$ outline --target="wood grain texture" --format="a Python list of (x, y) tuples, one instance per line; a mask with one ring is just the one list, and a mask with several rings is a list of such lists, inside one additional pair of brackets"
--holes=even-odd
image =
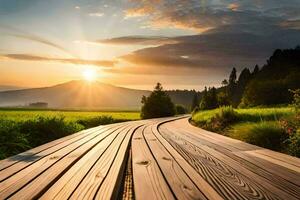
[[(123, 191), (123, 182), (126, 163), (131, 162), (132, 168), (133, 196), (137, 199), (211, 199), (215, 200), (228, 199), (287, 199), (292, 200), (299, 199), (300, 193), (300, 159), (249, 144), (195, 127), (189, 124), (187, 117), (183, 116), (120, 123), (92, 128), (48, 143), (7, 159), (0, 161), (0, 199), (112, 199), (118, 199)], [(129, 150), (131, 147), (131, 160), (128, 160)]]

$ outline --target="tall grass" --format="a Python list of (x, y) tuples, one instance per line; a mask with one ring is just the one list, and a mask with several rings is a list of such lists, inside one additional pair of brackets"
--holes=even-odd
[(236, 125), (235, 124), (229, 132), (228, 131), (228, 136), (259, 146), (267, 148), (278, 151), (282, 149), (283, 145), (283, 142), (287, 139), (287, 135), (277, 121), (262, 121), (262, 122), (254, 123), (240, 123)]
[(139, 113), (135, 112), (98, 112), (62, 111), (57, 111), (11, 110), (0, 110), (0, 159), (2, 159), (17, 154), (26, 150), (65, 136), (79, 131), (86, 128), (94, 127), (100, 125), (108, 124), (125, 121), (139, 119)]
[(234, 109), (231, 107), (222, 107), (214, 110), (202, 111), (193, 114), (192, 119), (195, 124), (205, 129), (212, 131), (256, 145), (267, 148), (287, 153), (291, 155), (300, 157), (300, 114), (296, 112), (293, 107), (275, 108), (261, 108), (239, 109)]

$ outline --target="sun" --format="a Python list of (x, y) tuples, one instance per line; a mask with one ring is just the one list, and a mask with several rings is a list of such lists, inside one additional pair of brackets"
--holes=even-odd
[(84, 69), (82, 76), (83, 74), (83, 78), (87, 81), (91, 82), (95, 80), (96, 78), (96, 72), (94, 70), (90, 69), (86, 69), (85, 71)]

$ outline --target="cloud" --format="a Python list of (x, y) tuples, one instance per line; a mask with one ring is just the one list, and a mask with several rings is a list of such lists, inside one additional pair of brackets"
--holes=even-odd
[(159, 45), (176, 43), (177, 42), (176, 39), (175, 39), (171, 37), (153, 36), (126, 36), (124, 37), (120, 37), (108, 39), (106, 39), (95, 41), (97, 42), (105, 44), (120, 45), (155, 45), (155, 46)]
[(252, 24), (264, 24), (275, 25), (288, 20), (292, 18), (299, 17), (300, 1), (295, 0), (289, 1), (266, 0), (262, 1), (258, 0), (248, 0), (236, 2), (229, 0), (216, 1), (198, 0), (151, 0), (147, 1), (139, 0), (132, 0), (128, 7), (124, 12), (126, 17), (136, 17), (147, 16), (147, 24), (153, 27), (166, 28), (175, 27), (173, 28), (187, 29), (191, 29), (197, 32), (201, 32), (227, 25)]
[(178, 42), (174, 44), (165, 44), (157, 47), (145, 48), (120, 57), (123, 60), (137, 66), (144, 66), (140, 68), (148, 67), (150, 71), (162, 72), (162, 68), (168, 74), (175, 74), (180, 75), (181, 71), (179, 69), (187, 71), (192, 75), (201, 73), (212, 74), (218, 71), (222, 73), (226, 72), (234, 66), (240, 69), (244, 67), (252, 67), (256, 64), (264, 64), (266, 60), (276, 48), (292, 48), (299, 44), (300, 44), (300, 31), (296, 30), (284, 30), (286, 29), (278, 30), (274, 27), (268, 27), (264, 33), (259, 33), (255, 30), (247, 32), (242, 31), (237, 27), (230, 27), (221, 27), (212, 31), (197, 35), (176, 37), (173, 39)]
[(104, 13), (97, 12), (95, 13), (89, 13), (89, 16), (94, 17), (101, 17), (105, 15)]
[(29, 40), (35, 42), (39, 43), (52, 47), (65, 53), (70, 56), (75, 57), (79, 57), (60, 45), (53, 42), (49, 40), (31, 33), (21, 30), (17, 28), (5, 25), (1, 25), (0, 23), (0, 28), (10, 31), (7, 34), (15, 37)]
[(54, 58), (41, 56), (26, 54), (3, 54), (5, 55), (0, 55), (0, 58), (5, 59), (21, 60), (26, 61), (33, 61), (50, 62), (54, 62), (71, 64), (78, 65), (92, 65), (100, 67), (113, 67), (116, 63), (116, 61), (104, 60), (94, 60), (76, 59), (72, 59), (58, 58)]

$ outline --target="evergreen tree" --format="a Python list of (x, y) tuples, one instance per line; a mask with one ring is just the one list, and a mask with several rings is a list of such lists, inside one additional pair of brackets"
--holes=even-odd
[(201, 98), (201, 100), (199, 106), (200, 109), (203, 110), (207, 109), (208, 105), (207, 106), (208, 98), (208, 93), (206, 85), (205, 88), (203, 92), (203, 94)]
[(252, 73), (252, 75), (256, 75), (259, 71), (259, 66), (257, 65), (256, 64)]
[(237, 76), (236, 73), (237, 72), (235, 67), (234, 67), (231, 72), (231, 73), (229, 77), (229, 85), (235, 85), (236, 83)]
[(141, 101), (143, 105), (141, 111), (141, 118), (144, 119), (172, 116), (175, 115), (175, 107), (169, 96), (163, 89), (162, 85), (159, 82), (155, 87), (153, 92), (151, 93), (149, 97), (148, 97), (143, 96)]
[(233, 105), (235, 101), (234, 100), (235, 98), (234, 93), (235, 95), (236, 83), (237, 76), (236, 73), (236, 68), (233, 68), (229, 77), (228, 85), (227, 90), (227, 94), (230, 101), (232, 105)]
[(215, 87), (210, 88), (207, 90), (206, 86), (205, 89), (203, 92), (203, 96), (202, 96), (199, 108), (202, 110), (213, 109), (218, 107), (218, 104), (217, 91)]
[(191, 108), (191, 111), (193, 111), (199, 104), (198, 94), (196, 92), (193, 97)]

